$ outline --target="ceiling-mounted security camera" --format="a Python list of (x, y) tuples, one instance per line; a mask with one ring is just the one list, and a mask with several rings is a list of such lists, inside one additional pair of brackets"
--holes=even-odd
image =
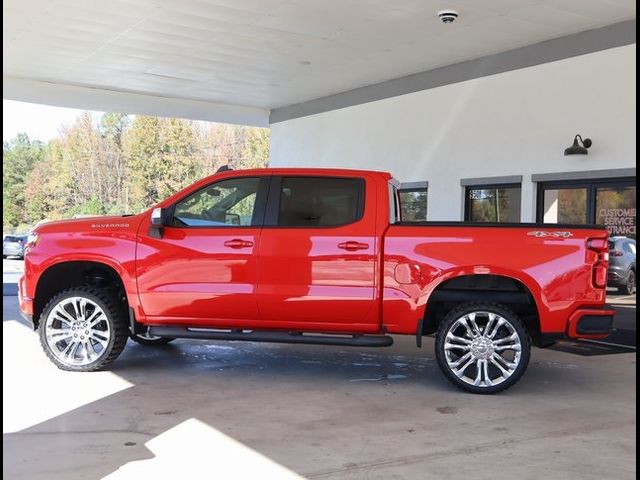
[(457, 19), (459, 15), (458, 12), (451, 10), (443, 10), (438, 12), (438, 16), (443, 23), (448, 24), (452, 23)]

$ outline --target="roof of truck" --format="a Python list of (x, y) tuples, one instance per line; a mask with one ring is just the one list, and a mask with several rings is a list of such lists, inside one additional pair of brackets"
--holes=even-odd
[(274, 167), (276, 168), (243, 169), (239, 170), (228, 170), (219, 173), (238, 172), (260, 175), (319, 175), (323, 176), (328, 175), (358, 175), (367, 174), (382, 175), (386, 177), (392, 177), (389, 172), (369, 170), (359, 169), (323, 168), (285, 167), (287, 168)]

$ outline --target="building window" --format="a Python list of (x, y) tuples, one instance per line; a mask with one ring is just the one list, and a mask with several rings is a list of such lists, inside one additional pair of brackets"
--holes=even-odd
[(636, 239), (636, 185), (628, 186), (618, 186), (596, 187), (595, 192), (595, 223), (605, 225), (608, 229), (611, 236), (624, 236)]
[(568, 188), (552, 188), (544, 189), (543, 198), (544, 207), (543, 218), (543, 223), (585, 224), (588, 222), (587, 201), (587, 188)]
[(407, 184), (400, 187), (399, 192), (401, 211), (401, 217), (403, 222), (423, 222), (427, 220), (427, 209), (428, 187), (426, 182), (416, 182), (416, 185)]
[(609, 180), (590, 180), (540, 183), (538, 194), (538, 222), (554, 224), (562, 223), (569, 224), (597, 224), (604, 225), (608, 228), (610, 235), (623, 236), (636, 239), (636, 192), (635, 179), (626, 178)]
[(520, 222), (521, 214), (521, 186), (518, 184), (509, 184), (505, 185), (494, 185), (472, 186), (466, 187), (465, 216), (465, 220), (473, 222), (516, 223)]

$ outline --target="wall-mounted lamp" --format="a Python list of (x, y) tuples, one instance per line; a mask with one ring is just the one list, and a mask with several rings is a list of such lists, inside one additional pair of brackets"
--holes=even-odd
[(582, 139), (581, 135), (577, 134), (575, 137), (572, 145), (564, 150), (564, 155), (587, 155), (588, 151), (587, 149), (591, 147), (592, 143), (591, 139), (588, 138)]

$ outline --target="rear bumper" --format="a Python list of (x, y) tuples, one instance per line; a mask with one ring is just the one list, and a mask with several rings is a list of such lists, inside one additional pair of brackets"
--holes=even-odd
[(570, 316), (567, 325), (567, 329), (566, 333), (569, 338), (579, 338), (602, 339), (609, 335), (613, 332), (612, 326), (615, 310), (607, 308), (601, 309), (578, 309)]
[(610, 286), (622, 286), (626, 284), (627, 278), (627, 269), (623, 266), (610, 266), (608, 271), (607, 284)]

